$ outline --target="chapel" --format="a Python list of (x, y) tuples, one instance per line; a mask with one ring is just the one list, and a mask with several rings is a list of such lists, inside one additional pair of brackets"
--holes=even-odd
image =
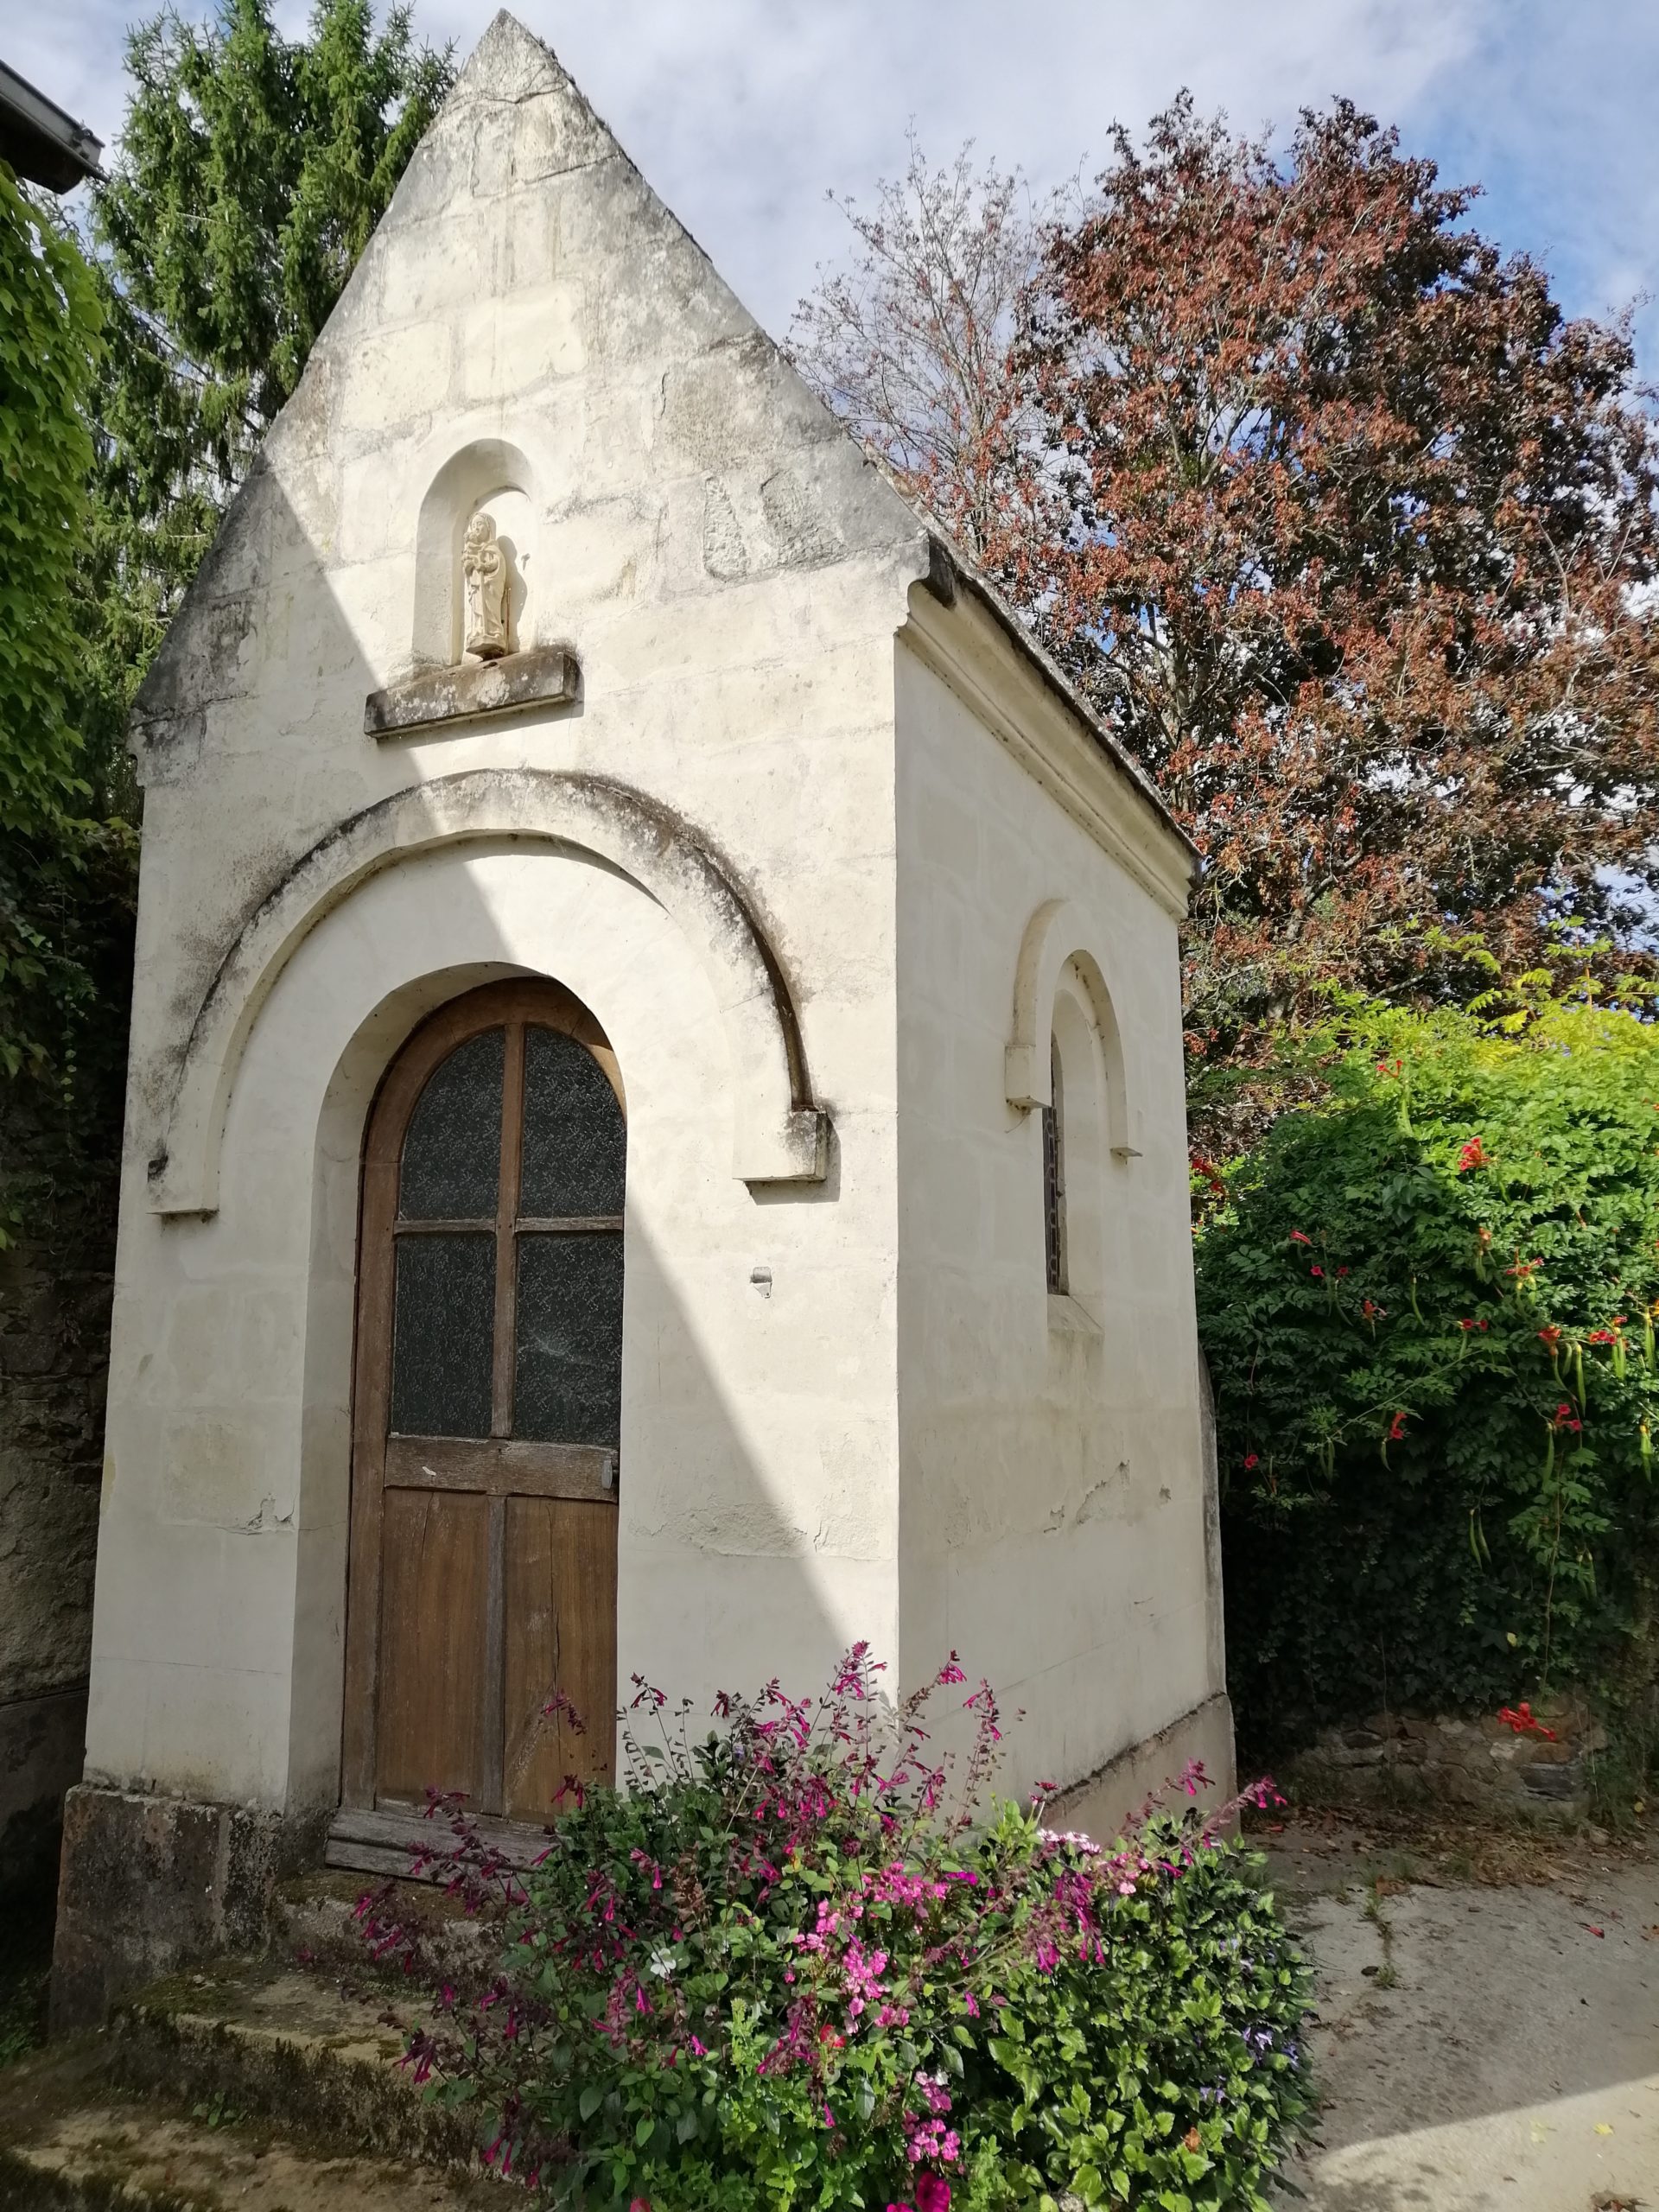
[(133, 716), (145, 828), (85, 1773), (67, 1804), (56, 1990), (60, 2018), (88, 2018), (137, 1979), (256, 1934), (272, 1882), (304, 1865), (384, 1867), (434, 1788), (533, 1835), (567, 1779), (614, 1777), (617, 1714), (639, 1677), (706, 1712), (721, 1689), (813, 1691), (856, 1641), (884, 1658), (895, 1695), (931, 1679), (953, 1651), (1002, 1701), (1008, 1793), (1058, 1783), (1067, 1823), (1109, 1834), (1139, 1796), (1193, 1757), (1230, 1780), (1214, 1493), (1192, 1281), (1178, 944), (1195, 856), (1156, 792), (972, 567), (866, 457), (755, 324), (543, 45), (501, 13), (416, 153), (172, 627)]

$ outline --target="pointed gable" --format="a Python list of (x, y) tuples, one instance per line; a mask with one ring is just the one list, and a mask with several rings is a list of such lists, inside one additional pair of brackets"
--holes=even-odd
[[(517, 448), (539, 508), (556, 520), (542, 563), (562, 557), (575, 589), (639, 593), (642, 565), (691, 556), (680, 585), (698, 591), (922, 539), (922, 524), (804, 385), (620, 148), (551, 52), (505, 10), (491, 22), (410, 163), (185, 603), (140, 697), (136, 721), (158, 741), (179, 713), (244, 687), (253, 669), (246, 638), (261, 578), (318, 559), (340, 582), (339, 599), (373, 678), (394, 682), (435, 657), (413, 612), (420, 503), (431, 477), (468, 443)], [(579, 524), (616, 497), (637, 505), (643, 543), (603, 575), (590, 573), (597, 531)], [(562, 620), (545, 605), (543, 626), (569, 631), (569, 593)], [(478, 490), (496, 465), (482, 460)]]

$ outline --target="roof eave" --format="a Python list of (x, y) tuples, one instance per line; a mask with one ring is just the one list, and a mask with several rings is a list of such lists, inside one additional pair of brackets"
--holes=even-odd
[(965, 592), (987, 611), (1027, 664), (1068, 713), (1081, 723), (1109, 760), (1133, 785), (1187, 854), (1192, 880), (1196, 882), (1202, 868), (1202, 855), (1188, 832), (1179, 823), (1152, 778), (1103, 722), (1090, 703), (1020, 620), (1007, 601), (929, 517), (926, 520), (931, 560), (930, 588), (947, 601), (952, 590)]
[(102, 141), (3, 62), (0, 62), (0, 155), (20, 176), (54, 192), (69, 192), (88, 179), (101, 177)]

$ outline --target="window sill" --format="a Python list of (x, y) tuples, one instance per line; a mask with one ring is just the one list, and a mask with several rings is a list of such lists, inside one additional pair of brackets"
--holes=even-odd
[(1070, 1293), (1051, 1293), (1047, 1294), (1048, 1326), (1055, 1333), (1096, 1338), (1102, 1335), (1101, 1323)]

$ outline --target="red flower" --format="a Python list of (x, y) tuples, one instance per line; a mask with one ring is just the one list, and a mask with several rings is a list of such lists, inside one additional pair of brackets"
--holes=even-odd
[(1562, 1331), (1556, 1325), (1548, 1325), (1537, 1332), (1540, 1340), (1552, 1355), (1555, 1353), (1562, 1339)]
[(1322, 1279), (1324, 1271), (1319, 1265), (1313, 1265), (1310, 1269), (1310, 1274), (1314, 1278)]
[(1247, 1455), (1243, 1462), (1245, 1471), (1254, 1470), (1259, 1463), (1259, 1455), (1253, 1452)]
[(1517, 1708), (1502, 1707), (1497, 1717), (1516, 1733), (1531, 1733), (1550, 1741), (1558, 1740), (1554, 1732), (1535, 1719), (1528, 1702), (1523, 1700)]
[(1306, 1246), (1311, 1245), (1312, 1240), (1306, 1234), (1299, 1230), (1293, 1230), (1290, 1233), (1290, 1241)]
[(1383, 1317), (1386, 1311), (1368, 1297), (1363, 1301), (1362, 1311), (1363, 1317), (1369, 1321)]
[(1459, 1153), (1457, 1165), (1459, 1173), (1490, 1165), (1481, 1138), (1478, 1136), (1465, 1142)]
[(1586, 1341), (1592, 1344), (1610, 1344), (1617, 1342), (1617, 1332), (1610, 1328), (1600, 1328), (1588, 1333)]
[(1571, 1406), (1564, 1402), (1556, 1409), (1553, 1425), (1558, 1430), (1580, 1432), (1582, 1427), (1581, 1420), (1573, 1415)]
[(1406, 1409), (1400, 1409), (1395, 1415), (1389, 1433), (1389, 1440), (1399, 1440), (1403, 1437), (1405, 1431), (1405, 1424), (1408, 1416)]
[(1459, 1325), (1463, 1332), (1486, 1332), (1489, 1328), (1489, 1321), (1484, 1319), (1461, 1319)]

